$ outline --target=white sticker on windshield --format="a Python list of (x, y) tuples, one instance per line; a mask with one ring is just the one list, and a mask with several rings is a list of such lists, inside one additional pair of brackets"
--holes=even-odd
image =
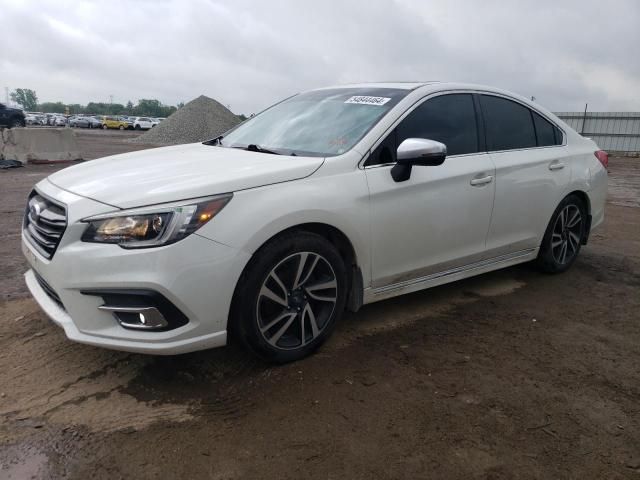
[(358, 104), (375, 105), (380, 106), (386, 103), (392, 99), (386, 97), (366, 96), (352, 96), (343, 103), (350, 104)]

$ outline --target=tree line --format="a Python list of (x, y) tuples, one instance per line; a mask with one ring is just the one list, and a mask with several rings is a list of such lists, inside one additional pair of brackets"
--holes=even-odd
[(164, 105), (158, 99), (141, 99), (134, 105), (132, 101), (128, 101), (126, 105), (116, 103), (94, 102), (90, 102), (86, 105), (74, 104), (65, 104), (61, 102), (45, 102), (39, 103), (36, 92), (30, 89), (18, 88), (10, 94), (11, 99), (26, 111), (38, 111), (48, 113), (75, 114), (118, 115), (124, 115), (158, 117), (167, 117), (183, 106), (182, 102), (175, 106)]

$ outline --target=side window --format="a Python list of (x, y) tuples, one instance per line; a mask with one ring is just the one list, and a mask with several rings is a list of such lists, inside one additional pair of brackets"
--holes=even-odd
[(532, 116), (529, 109), (513, 101), (499, 97), (487, 95), (479, 95), (485, 123), (487, 150), (494, 151), (517, 149), (535, 147), (537, 143)]
[(443, 142), (447, 147), (447, 155), (454, 155), (478, 152), (478, 137), (474, 104), (471, 94), (450, 94), (436, 97), (426, 101), (420, 105), (403, 120), (397, 127), (397, 145), (408, 138), (423, 138)]
[(450, 94), (439, 96), (426, 101), (413, 110), (387, 137), (376, 149), (365, 163), (366, 166), (392, 163), (396, 162), (396, 151), (401, 142), (408, 138), (422, 138), (434, 140), (444, 143), (447, 147), (447, 155), (455, 155), (469, 153), (474, 153), (479, 151), (477, 126), (473, 99), (471, 94)]
[(532, 111), (536, 133), (538, 146), (550, 146), (562, 144), (562, 133), (559, 129), (535, 112)]

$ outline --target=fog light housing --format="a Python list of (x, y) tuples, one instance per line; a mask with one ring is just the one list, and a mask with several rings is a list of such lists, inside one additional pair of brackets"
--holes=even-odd
[(101, 290), (82, 290), (81, 294), (101, 297), (104, 303), (97, 308), (102, 311), (111, 312), (115, 319), (121, 327), (134, 330), (157, 331), (168, 331), (186, 325), (189, 320), (177, 307), (161, 294), (152, 290), (99, 289)]

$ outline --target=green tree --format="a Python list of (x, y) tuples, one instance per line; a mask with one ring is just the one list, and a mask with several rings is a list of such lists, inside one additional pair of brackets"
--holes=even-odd
[(134, 106), (131, 100), (129, 100), (126, 105), (126, 110), (127, 114), (132, 114), (133, 112)]
[(37, 110), (47, 113), (65, 113), (65, 105), (61, 102), (45, 102), (37, 105)]
[(18, 104), (28, 111), (35, 111), (37, 108), (37, 96), (35, 91), (30, 89), (25, 89), (19, 88), (10, 94), (11, 99)]

